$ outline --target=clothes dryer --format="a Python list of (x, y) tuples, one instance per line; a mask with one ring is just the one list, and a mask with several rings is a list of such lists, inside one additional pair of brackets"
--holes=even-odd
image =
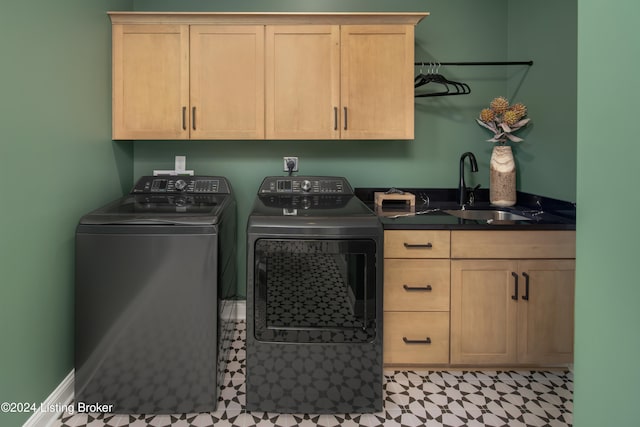
[(354, 195), (350, 183), (343, 177), (298, 176), (294, 177), (266, 177), (260, 187), (247, 225), (247, 410), (293, 413), (351, 413), (382, 411), (382, 299), (383, 231), (376, 215)]

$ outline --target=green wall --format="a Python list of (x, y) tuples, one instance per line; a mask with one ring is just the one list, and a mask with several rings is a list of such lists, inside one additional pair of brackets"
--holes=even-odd
[[(105, 10), (130, 8), (130, 1), (89, 2), (82, 0), (42, 1), (24, 0), (17, 2), (3, 2), (0, 8), (0, 51), (3, 55), (0, 70), (0, 109), (1, 211), (0, 232), (0, 328), (2, 339), (0, 354), (0, 401), (41, 403), (73, 368), (73, 277), (74, 229), (81, 214), (117, 196), (130, 187), (132, 179), (132, 150), (129, 144), (110, 142), (110, 24)], [(20, 426), (31, 414), (0, 414), (0, 426)]]
[(529, 192), (572, 201), (576, 200), (576, 168), (577, 62), (577, 0), (508, 0), (508, 51), (510, 60), (533, 60), (535, 65), (524, 70), (513, 67), (509, 67), (508, 84), (509, 99), (513, 99), (526, 103), (532, 123), (519, 134), (526, 140), (513, 148), (517, 161), (519, 186)]
[(640, 210), (640, 193), (637, 189), (638, 160), (640, 156), (636, 123), (638, 112), (637, 70), (640, 66), (640, 46), (637, 30), (637, 18), (640, 14), (640, 4), (635, 0), (622, 0), (611, 3), (594, 0), (579, 0), (578, 19), (579, 36), (578, 63), (578, 191), (576, 321), (574, 419), (576, 427), (625, 426), (638, 426), (638, 412), (640, 373), (638, 362), (640, 351), (640, 308), (640, 289), (637, 270), (639, 233), (637, 214)]

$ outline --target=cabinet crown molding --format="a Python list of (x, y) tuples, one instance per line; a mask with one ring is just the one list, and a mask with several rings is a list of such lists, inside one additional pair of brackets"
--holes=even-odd
[(275, 24), (290, 25), (378, 25), (382, 24), (397, 25), (416, 25), (430, 13), (426, 12), (285, 12), (154, 12), (108, 11), (112, 24), (225, 24), (248, 25), (271, 25)]

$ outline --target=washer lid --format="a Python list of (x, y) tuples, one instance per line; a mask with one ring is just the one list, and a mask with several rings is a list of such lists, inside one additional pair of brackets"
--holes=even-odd
[(154, 225), (158, 224), (169, 225), (204, 225), (217, 224), (223, 208), (230, 203), (232, 196), (208, 194), (204, 195), (184, 194), (132, 194), (116, 200), (88, 214), (81, 218), (80, 224), (145, 224)]

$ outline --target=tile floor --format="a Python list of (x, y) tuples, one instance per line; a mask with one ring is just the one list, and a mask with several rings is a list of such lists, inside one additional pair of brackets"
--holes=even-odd
[(504, 371), (384, 371), (385, 400), (383, 412), (372, 414), (346, 414), (324, 415), (302, 414), (279, 414), (248, 412), (244, 410), (245, 388), (245, 342), (246, 324), (239, 321), (228, 364), (224, 384), (217, 411), (212, 413), (163, 415), (77, 414), (64, 414), (55, 422), (54, 427), (230, 427), (349, 426), (456, 426), (563, 427), (572, 425), (572, 408), (573, 377), (570, 372)]

